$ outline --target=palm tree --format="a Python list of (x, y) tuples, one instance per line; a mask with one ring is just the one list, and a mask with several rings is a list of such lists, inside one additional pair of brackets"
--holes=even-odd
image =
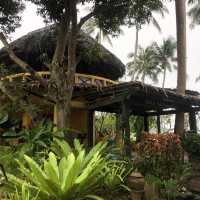
[(191, 27), (194, 27), (196, 25), (200, 25), (200, 0), (189, 0), (188, 3), (189, 5), (193, 5), (192, 6), (189, 11), (188, 14), (192, 21), (191, 23)]
[[(138, 51), (139, 43), (139, 32), (142, 28), (142, 25), (140, 23), (136, 23), (135, 28), (136, 26), (136, 32), (135, 47), (134, 59), (136, 59)], [(153, 25), (161, 34), (161, 28), (156, 18), (152, 15), (152, 17), (151, 17), (149, 22), (148, 23), (154, 24)], [(167, 7), (163, 6), (163, 7), (156, 10), (153, 10), (154, 13), (158, 13), (159, 14), (164, 18), (165, 14), (170, 12), (168, 11)]]
[(152, 45), (153, 50), (154, 49), (156, 57), (158, 61), (160, 67), (163, 72), (163, 78), (162, 87), (163, 89), (165, 85), (166, 75), (167, 71), (172, 71), (172, 63), (176, 60), (175, 55), (176, 50), (177, 46), (177, 45), (173, 38), (170, 37), (169, 39), (163, 40), (163, 42), (161, 46), (159, 46), (155, 41)]
[(133, 60), (134, 54), (129, 55), (129, 59), (130, 58), (134, 61), (127, 63), (127, 65), (129, 73), (128, 75), (132, 77), (132, 80), (142, 80), (140, 81), (144, 84), (146, 80), (147, 77), (151, 79), (154, 83), (158, 82), (158, 73), (160, 73), (160, 69), (158, 65), (158, 62), (156, 58), (155, 53), (151, 46), (144, 49), (140, 47), (139, 48), (139, 53), (136, 59), (137, 60)]
[[(185, 95), (186, 85), (186, 0), (175, 0), (176, 14), (177, 34), (177, 58), (178, 64), (177, 83), (177, 93), (181, 95)], [(175, 127), (175, 133), (182, 134), (184, 133), (184, 114), (183, 112), (179, 112), (176, 114)]]
[[(195, 25), (200, 25), (200, 0), (189, 0), (188, 3), (188, 4), (192, 6), (189, 11), (188, 14), (188, 15), (191, 19), (192, 20), (191, 24), (191, 28), (194, 28)], [(200, 81), (200, 75), (196, 78), (196, 82)]]
[[(92, 18), (86, 22), (83, 26), (82, 30), (86, 33), (90, 35), (96, 35), (94, 36), (97, 42), (101, 44), (103, 41), (107, 41), (112, 47), (112, 42), (110, 37), (108, 33), (105, 30), (101, 29), (99, 25), (97, 20), (93, 18)], [(120, 34), (123, 34), (123, 32), (120, 28)]]

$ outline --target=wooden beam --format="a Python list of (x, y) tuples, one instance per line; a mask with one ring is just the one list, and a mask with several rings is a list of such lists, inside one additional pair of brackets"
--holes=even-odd
[(73, 101), (75, 100), (71, 101), (71, 107), (74, 108), (78, 108), (83, 109), (87, 108), (87, 106), (85, 102), (83, 101)]
[[(169, 109), (171, 110), (165, 110), (158, 112), (154, 111), (152, 112), (146, 112), (144, 113), (148, 116), (152, 116), (165, 115), (178, 114), (176, 113), (180, 112), (174, 109)], [(196, 112), (200, 111), (200, 107), (195, 107), (197, 108), (191, 108), (187, 110), (183, 111), (186, 113), (188, 113), (192, 111), (193, 113), (193, 111)]]

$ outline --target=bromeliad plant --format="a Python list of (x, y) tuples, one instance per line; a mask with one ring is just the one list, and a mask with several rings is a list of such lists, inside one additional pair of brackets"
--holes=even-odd
[(58, 146), (63, 154), (57, 155), (51, 151), (48, 156), (48, 159), (44, 160), (43, 166), (41, 167), (30, 157), (25, 155), (26, 165), (18, 162), (21, 171), (25, 176), (27, 180), (23, 180), (11, 175), (8, 176), (10, 181), (16, 182), (14, 183), (19, 186), (25, 183), (27, 187), (31, 190), (35, 191), (39, 190), (38, 199), (51, 199), (68, 200), (97, 199), (101, 199), (100, 197), (96, 196), (97, 192), (101, 189), (103, 180), (102, 170), (103, 171), (106, 164), (106, 159), (102, 156), (102, 152), (106, 147), (106, 145), (101, 143), (97, 145), (87, 154), (79, 142), (75, 139), (74, 146), (75, 146), (74, 151), (67, 143), (56, 140)]
[(124, 190), (130, 191), (128, 187), (125, 184), (126, 179), (130, 173), (131, 173), (132, 169), (128, 164), (126, 161), (114, 160), (113, 161), (109, 161), (105, 167), (104, 176), (104, 183), (105, 191), (106, 189), (109, 193), (113, 193), (120, 190), (121, 189), (126, 189)]
[(4, 196), (6, 196), (6, 200), (37, 200), (38, 198), (38, 193), (32, 197), (31, 193), (30, 195), (30, 191), (25, 185), (24, 183), (21, 188), (21, 190), (20, 192), (17, 188), (16, 191), (13, 193), (9, 193)]

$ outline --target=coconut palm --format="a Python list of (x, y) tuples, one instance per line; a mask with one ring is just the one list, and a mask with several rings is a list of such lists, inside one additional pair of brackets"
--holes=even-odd
[(169, 37), (168, 39), (164, 40), (163, 41), (161, 45), (158, 45), (155, 41), (152, 45), (153, 48), (160, 67), (163, 72), (163, 76), (162, 87), (163, 89), (165, 85), (166, 75), (167, 71), (171, 72), (172, 70), (172, 63), (176, 60), (175, 55), (176, 50), (177, 46), (177, 45), (173, 38)]
[(129, 73), (128, 75), (132, 77), (132, 80), (142, 80), (140, 81), (144, 84), (146, 80), (147, 77), (151, 79), (154, 83), (158, 82), (158, 73), (160, 73), (160, 69), (158, 63), (155, 53), (155, 51), (151, 48), (153, 47), (148, 47), (144, 49), (140, 47), (139, 48), (139, 53), (136, 59), (137, 60), (133, 60), (134, 56), (134, 54), (129, 55), (129, 57), (132, 61), (127, 64), (128, 69)]
[[(138, 51), (139, 43), (139, 32), (142, 28), (142, 25), (140, 23), (136, 23), (136, 27), (135, 25), (136, 31), (135, 47), (135, 52), (134, 50), (135, 54), (134, 59), (136, 59)], [(169, 12), (166, 6), (162, 6), (164, 7), (151, 11), (154, 12), (152, 13), (159, 14), (164, 18), (165, 14), (168, 14)], [(161, 34), (161, 28), (156, 18), (156, 16), (155, 18), (153, 14), (152, 16), (148, 22), (150, 24), (152, 24)]]
[[(101, 29), (99, 25), (97, 20), (93, 18), (92, 18), (86, 22), (83, 26), (82, 30), (86, 33), (90, 35), (94, 35), (95, 39), (97, 40), (97, 42), (101, 44), (104, 41), (108, 42), (112, 47), (112, 42), (110, 37), (108, 33), (105, 30)], [(120, 30), (120, 34), (123, 34), (123, 32), (124, 31)]]
[[(186, 0), (175, 0), (176, 14), (177, 34), (177, 58), (178, 64), (177, 83), (177, 93), (181, 95), (185, 95), (186, 85), (186, 66), (187, 68), (186, 61), (186, 15)], [(184, 113), (182, 112), (176, 114), (175, 127), (175, 133), (177, 133), (181, 135), (184, 133)]]
[[(190, 9), (188, 13), (188, 15), (191, 19), (192, 20), (191, 24), (191, 28), (194, 28), (195, 25), (200, 25), (200, 0), (189, 0), (188, 3), (188, 4), (192, 6)], [(196, 81), (200, 81), (200, 75), (199, 75), (196, 80)]]

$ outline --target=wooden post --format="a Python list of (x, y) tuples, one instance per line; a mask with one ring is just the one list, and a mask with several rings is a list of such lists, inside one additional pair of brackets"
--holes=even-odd
[(123, 137), (121, 129), (120, 130), (121, 124), (121, 115), (120, 114), (116, 114), (116, 134), (115, 139), (116, 145), (119, 149), (123, 149)]
[(88, 139), (87, 137), (88, 141), (88, 146), (89, 148), (93, 147), (94, 143), (95, 144), (94, 125), (94, 111), (90, 110), (88, 112)]
[(144, 125), (142, 117), (138, 116), (136, 116), (135, 125), (134, 126), (136, 130), (136, 141), (138, 144), (141, 140), (142, 132), (144, 129)]
[(30, 115), (27, 113), (23, 113), (22, 120), (22, 126), (23, 128), (28, 129), (30, 128), (32, 123), (32, 119)]
[(193, 111), (189, 113), (189, 117), (190, 131), (197, 133), (197, 128), (196, 113)]
[(131, 150), (130, 133), (130, 126), (129, 121), (130, 113), (130, 109), (129, 105), (127, 101), (124, 101), (122, 105), (122, 109), (121, 122), (122, 133), (124, 137), (124, 147), (125, 153), (127, 156), (131, 156)]
[(144, 131), (148, 133), (149, 132), (149, 128), (148, 117), (146, 114), (144, 117)]
[(160, 115), (157, 115), (157, 126), (158, 134), (161, 133), (161, 126)]

